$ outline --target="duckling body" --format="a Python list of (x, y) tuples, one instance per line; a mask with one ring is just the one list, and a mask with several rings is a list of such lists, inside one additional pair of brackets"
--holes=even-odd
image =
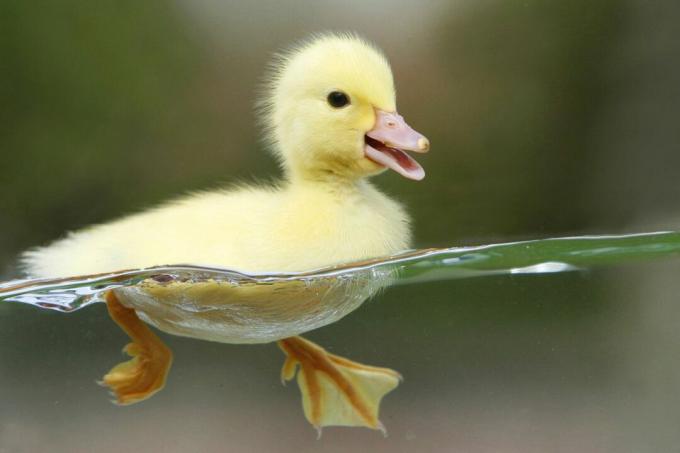
[(299, 181), (286, 183), (280, 187), (249, 187), (196, 194), (170, 203), (158, 208), (75, 233), (45, 249), (29, 252), (25, 260), (31, 274), (40, 277), (57, 277), (109, 272), (116, 270), (148, 267), (156, 265), (187, 263), (222, 267), (248, 272), (304, 271), (344, 262), (391, 254), (410, 247), (409, 217), (400, 205), (380, 192), (367, 181), (345, 182), (333, 178), (329, 181)]
[[(76, 232), (48, 246), (27, 252), (22, 258), (28, 273), (35, 277), (63, 277), (172, 264), (200, 264), (254, 273), (312, 270), (341, 263), (392, 254), (410, 247), (409, 217), (400, 204), (378, 191), (367, 179), (390, 168), (408, 179), (421, 180), (425, 170), (404, 151), (427, 152), (429, 141), (411, 128), (396, 111), (395, 91), (390, 66), (380, 51), (355, 35), (326, 35), (314, 38), (279, 58), (260, 108), (268, 140), (284, 174), (281, 184), (269, 186), (244, 186), (191, 195), (138, 214)], [(105, 298), (110, 316), (133, 340), (124, 350), (133, 358), (114, 367), (102, 380), (114, 393), (119, 404), (131, 404), (148, 398), (163, 388), (173, 354), (143, 321), (169, 333), (228, 343), (277, 342), (286, 355), (281, 380), (297, 378), (307, 419), (317, 428), (332, 425), (356, 426), (383, 429), (377, 415), (381, 398), (399, 384), (400, 374), (390, 369), (367, 366), (334, 355), (295, 335), (339, 319), (379, 289), (390, 276), (378, 276), (376, 281), (366, 280), (347, 293), (332, 279), (311, 291), (303, 285), (232, 286), (218, 282), (156, 281), (152, 278), (136, 286), (108, 291)]]

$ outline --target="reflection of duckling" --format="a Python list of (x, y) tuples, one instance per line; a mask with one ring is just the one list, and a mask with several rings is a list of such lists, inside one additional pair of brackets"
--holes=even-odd
[[(409, 247), (409, 219), (401, 206), (374, 188), (366, 179), (389, 168), (410, 179), (423, 179), (424, 169), (402, 150), (425, 152), (430, 147), (427, 139), (409, 127), (396, 112), (394, 84), (388, 63), (379, 51), (355, 36), (324, 35), (302, 45), (281, 59), (262, 104), (271, 143), (285, 173), (284, 181), (273, 187), (244, 187), (197, 194), (116, 221), (77, 232), (49, 246), (26, 253), (24, 259), (29, 274), (42, 277), (68, 276), (173, 263), (198, 263), (255, 272), (306, 270), (370, 257), (388, 255)], [(284, 379), (292, 379), (298, 364), (301, 369), (298, 375), (306, 417), (316, 427), (335, 425), (382, 427), (377, 417), (380, 398), (398, 384), (398, 374), (392, 370), (364, 366), (330, 354), (307, 340), (296, 337), (278, 339), (287, 357), (282, 374)], [(103, 381), (114, 391), (120, 404), (141, 401), (162, 388), (173, 355), (136, 315), (134, 298), (117, 291), (106, 294), (110, 314), (134, 341), (125, 350), (134, 358), (113, 368)]]

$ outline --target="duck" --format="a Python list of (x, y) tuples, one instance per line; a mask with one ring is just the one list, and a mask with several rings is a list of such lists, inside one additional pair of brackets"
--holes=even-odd
[[(378, 189), (369, 179), (390, 169), (413, 182), (424, 179), (424, 169), (408, 152), (425, 153), (431, 148), (428, 139), (410, 126), (398, 112), (392, 70), (384, 53), (374, 44), (354, 33), (326, 33), (312, 36), (276, 56), (268, 74), (256, 111), (263, 124), (265, 142), (282, 169), (280, 181), (268, 184), (238, 184), (216, 190), (193, 193), (143, 211), (70, 233), (53, 243), (27, 251), (20, 258), (27, 275), (37, 278), (66, 277), (189, 262), (255, 274), (305, 271), (393, 254), (412, 248), (411, 220), (404, 206)], [(385, 431), (378, 417), (381, 399), (398, 386), (402, 376), (392, 369), (366, 365), (332, 354), (299, 334), (337, 320), (359, 305), (355, 301), (310, 323), (303, 323), (316, 301), (299, 302), (300, 292), (289, 288), (236, 287), (211, 281), (201, 283), (151, 278), (137, 286), (108, 290), (104, 297), (109, 315), (132, 340), (123, 350), (132, 358), (113, 367), (100, 382), (111, 390), (117, 404), (126, 405), (146, 400), (164, 387), (174, 355), (149, 325), (167, 333), (226, 343), (277, 343), (286, 356), (281, 375), (283, 383), (297, 378), (306, 419), (318, 430), (327, 426), (359, 426)], [(254, 322), (240, 323), (238, 315), (211, 314), (220, 310), (184, 310), (186, 301), (198, 307), (247, 307), (267, 313)], [(375, 293), (379, 283), (365, 293), (364, 299)]]

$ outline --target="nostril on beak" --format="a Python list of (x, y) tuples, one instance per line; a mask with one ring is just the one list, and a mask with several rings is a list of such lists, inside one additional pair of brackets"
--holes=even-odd
[(392, 128), (396, 127), (396, 122), (389, 120), (391, 121), (387, 121), (386, 125), (388, 125), (386, 126)]
[(422, 137), (418, 139), (417, 144), (418, 148), (423, 151), (425, 151), (429, 150), (430, 144), (429, 140), (427, 138), (423, 137)]

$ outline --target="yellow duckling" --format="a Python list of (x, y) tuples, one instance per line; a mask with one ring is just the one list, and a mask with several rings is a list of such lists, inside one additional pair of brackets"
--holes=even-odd
[[(409, 127), (396, 111), (395, 91), (390, 66), (380, 50), (354, 35), (326, 35), (318, 36), (278, 59), (261, 107), (272, 148), (284, 171), (284, 179), (276, 186), (248, 186), (195, 194), (131, 216), (76, 232), (50, 246), (27, 252), (23, 257), (27, 272), (34, 277), (74, 276), (174, 263), (190, 263), (216, 266), (254, 273), (307, 270), (394, 253), (410, 247), (409, 219), (403, 208), (369, 183), (368, 178), (389, 168), (412, 180), (424, 178), (423, 168), (404, 151), (427, 152), (429, 140)], [(263, 319), (293, 321), (310, 309), (310, 303), (296, 304), (294, 292), (228, 287), (207, 283), (190, 287), (180, 282), (162, 283), (150, 281), (140, 286), (109, 291), (105, 297), (110, 315), (133, 340), (124, 350), (134, 358), (113, 368), (102, 381), (113, 390), (120, 405), (144, 400), (163, 387), (173, 354), (139, 318), (169, 333), (231, 343), (278, 342), (287, 357), (281, 377), (288, 381), (297, 373), (306, 418), (317, 428), (332, 425), (359, 426), (382, 429), (377, 415), (381, 398), (398, 385), (399, 375), (395, 371), (363, 365), (331, 354), (296, 334), (338, 319), (359, 304), (350, 304), (331, 318), (305, 329), (295, 328), (247, 330), (234, 315), (228, 318), (196, 310), (191, 316), (177, 312), (177, 304), (188, 301), (201, 306), (236, 304), (264, 312)], [(277, 297), (275, 305), (263, 305)]]

